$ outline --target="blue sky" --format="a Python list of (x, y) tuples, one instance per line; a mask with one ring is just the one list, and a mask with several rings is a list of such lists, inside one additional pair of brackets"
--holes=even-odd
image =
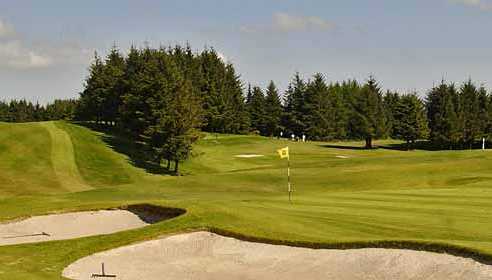
[(0, 2), (0, 99), (25, 98), (43, 103), (58, 98), (75, 97), (82, 87), (93, 52), (103, 53), (115, 43), (124, 51), (131, 44), (142, 45), (146, 42), (153, 46), (190, 42), (195, 50), (211, 45), (236, 66), (244, 81), (264, 87), (269, 80), (274, 80), (283, 90), (296, 70), (307, 78), (316, 72), (323, 72), (329, 81), (353, 78), (363, 80), (373, 73), (384, 88), (405, 91), (417, 90), (422, 94), (442, 79), (460, 82), (470, 77), (492, 89), (492, 38), (490, 30), (492, 26), (492, 0), (366, 0), (322, 1), (264, 0), (142, 1), (104, 0), (66, 1), (6, 0)]

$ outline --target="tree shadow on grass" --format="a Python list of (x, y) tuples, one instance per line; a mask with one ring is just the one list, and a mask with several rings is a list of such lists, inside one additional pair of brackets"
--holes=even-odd
[[(380, 149), (400, 151), (410, 151), (414, 150), (431, 151), (438, 151), (461, 150), (470, 150), (470, 146), (459, 145), (449, 146), (436, 144), (426, 140), (421, 140), (408, 145), (404, 142), (400, 143), (395, 143), (374, 145), (372, 149)], [(365, 148), (363, 144), (360, 146), (353, 146), (330, 144), (322, 144), (321, 147), (337, 149), (354, 150), (370, 150)], [(481, 143), (477, 142), (472, 145), (471, 149), (482, 149)], [(487, 142), (487, 146), (490, 148), (491, 144)]]
[(126, 155), (128, 158), (129, 163), (136, 167), (144, 169), (147, 172), (152, 174), (169, 175), (174, 175), (175, 173), (155, 162), (155, 161), (142, 143), (139, 143), (132, 140), (126, 135), (114, 127), (88, 122), (74, 122), (74, 124), (88, 128), (94, 131), (102, 133), (101, 138), (108, 146), (116, 152)]
[[(371, 149), (366, 149), (365, 146), (349, 146), (345, 145), (327, 144), (322, 144), (321, 147), (328, 148), (338, 149), (349, 150), (369, 150)], [(377, 149), (377, 147), (373, 147), (372, 149)]]
[(417, 141), (414, 143), (409, 144), (405, 143), (396, 143), (388, 144), (380, 146), (381, 149), (391, 150), (404, 151), (420, 150), (427, 151), (440, 151), (445, 150), (441, 147), (443, 146), (436, 145), (429, 141), (423, 140), (421, 141)]

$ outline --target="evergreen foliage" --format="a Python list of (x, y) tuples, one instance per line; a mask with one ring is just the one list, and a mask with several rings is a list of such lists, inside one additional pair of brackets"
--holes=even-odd
[(281, 119), (283, 111), (281, 100), (277, 89), (273, 81), (270, 81), (266, 91), (265, 101), (264, 126), (264, 133), (269, 136), (278, 136), (283, 129), (281, 125)]
[(43, 106), (38, 103), (33, 103), (23, 99), (19, 100), (12, 100), (9, 102), (0, 101), (0, 122), (33, 122), (55, 120), (73, 120), (78, 101), (72, 99), (64, 100), (56, 99), (53, 103), (49, 103)]
[(251, 123), (251, 127), (255, 132), (263, 135), (267, 134), (266, 123), (265, 97), (260, 87), (255, 86), (252, 90), (250, 102), (248, 109), (250, 116)]
[(21, 122), (64, 119), (94, 122), (100, 125), (115, 127), (128, 135), (133, 141), (144, 144), (150, 157), (157, 163), (167, 160), (169, 169), (174, 162), (176, 174), (180, 162), (190, 155), (199, 130), (217, 133), (256, 133), (266, 136), (307, 136), (307, 140), (365, 140), (365, 148), (372, 148), (373, 139), (389, 137), (406, 141), (409, 149), (417, 140), (428, 139), (435, 147), (449, 149), (471, 148), (483, 138), (492, 141), (492, 97), (484, 87), (477, 87), (470, 79), (460, 86), (443, 81), (428, 92), (425, 100), (421, 100), (416, 93), (402, 95), (395, 91), (383, 93), (377, 81), (371, 76), (365, 84), (360, 84), (355, 80), (329, 83), (321, 73), (317, 73), (306, 81), (296, 72), (282, 95), (272, 80), (265, 89), (249, 85), (244, 93), (243, 84), (233, 65), (222, 60), (213, 48), (194, 53), (189, 45), (176, 47), (138, 48), (132, 47), (124, 56), (115, 45), (104, 58), (96, 53), (78, 100), (58, 100), (45, 106), (21, 100), (0, 103), (0, 121)]
[(415, 141), (419, 139), (425, 139), (428, 133), (427, 122), (425, 111), (425, 105), (416, 94), (409, 94), (401, 96), (393, 96), (395, 103), (395, 110), (393, 114), (393, 125), (392, 132), (394, 138), (405, 140), (407, 143), (407, 148), (410, 148), (410, 144), (415, 144)]
[(356, 138), (364, 139), (366, 143), (366, 148), (372, 148), (372, 140), (375, 138), (381, 138), (385, 136), (387, 132), (385, 112), (383, 105), (383, 98), (378, 84), (374, 78), (370, 77), (366, 84), (356, 92), (354, 93), (354, 97), (352, 105), (353, 108), (350, 126), (351, 126), (351, 130)]

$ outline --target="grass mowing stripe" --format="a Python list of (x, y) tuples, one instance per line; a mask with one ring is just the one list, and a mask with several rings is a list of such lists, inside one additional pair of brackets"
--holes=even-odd
[(49, 132), (51, 139), (51, 158), (54, 170), (59, 181), (66, 190), (74, 192), (88, 190), (92, 188), (86, 184), (85, 184), (80, 174), (75, 160), (73, 144), (69, 135), (63, 130), (57, 127), (54, 122), (44, 122), (40, 124)]

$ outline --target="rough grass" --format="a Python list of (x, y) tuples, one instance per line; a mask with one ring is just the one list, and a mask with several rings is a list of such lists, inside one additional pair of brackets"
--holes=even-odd
[[(67, 192), (56, 179), (51, 160), (49, 133), (39, 124), (24, 124), (20, 125), (0, 124), (0, 145), (0, 220), (59, 211), (68, 211), (115, 207), (132, 204), (150, 204), (187, 209), (186, 214), (171, 220), (160, 222), (144, 228), (108, 235), (36, 244), (0, 247), (0, 279), (60, 279), (62, 268), (79, 258), (100, 251), (173, 233), (204, 229), (252, 240), (318, 248), (356, 248), (365, 246), (420, 249), (469, 256), (484, 261), (492, 260), (491, 183), (492, 151), (401, 151), (393, 149), (360, 150), (361, 143), (297, 143), (254, 136), (209, 135), (198, 143), (192, 159), (182, 166), (187, 176), (177, 177), (149, 174), (131, 164), (131, 160), (124, 154), (115, 152), (124, 150), (107, 143), (108, 136), (73, 124), (55, 123), (71, 137), (76, 165), (83, 180), (94, 189), (81, 192)], [(296, 189), (292, 205), (287, 200), (285, 170), (286, 162), (278, 159), (275, 150), (288, 144), (291, 150), (292, 181)], [(261, 158), (236, 158), (235, 155), (248, 153), (263, 154)], [(396, 141), (379, 141), (379, 145), (393, 147)], [(26, 149), (22, 157), (15, 151)]]

